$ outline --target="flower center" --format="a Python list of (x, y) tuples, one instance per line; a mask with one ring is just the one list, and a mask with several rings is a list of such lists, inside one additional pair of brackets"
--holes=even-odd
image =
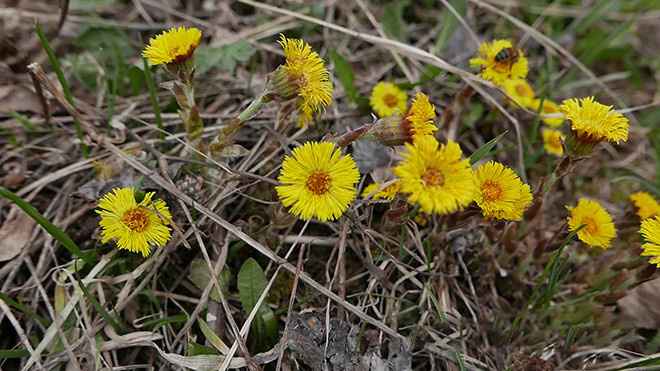
[(423, 183), (426, 187), (440, 186), (444, 186), (444, 178), (443, 173), (437, 170), (432, 169), (424, 171), (421, 175), (421, 179)]
[(482, 186), (482, 196), (484, 200), (490, 202), (497, 201), (501, 200), (503, 192), (501, 185), (497, 182), (491, 180), (487, 180)]
[(559, 140), (559, 137), (553, 137), (549, 140), (549, 144), (553, 147), (558, 148), (562, 148), (561, 143)]
[(383, 99), (385, 103), (388, 107), (393, 107), (397, 106), (398, 102), (398, 99), (395, 94), (387, 93), (383, 98)]
[(332, 178), (328, 172), (320, 170), (318, 170), (311, 173), (308, 178), (306, 184), (307, 189), (311, 192), (316, 195), (322, 195), (328, 192), (330, 188)]
[(585, 217), (584, 219), (583, 217), (583, 223), (587, 224), (584, 228), (584, 230), (591, 235), (596, 235), (599, 231), (599, 227), (597, 221), (593, 218), (589, 217)]
[(523, 84), (518, 84), (520, 85), (516, 85), (515, 89), (517, 93), (521, 96), (528, 96), (526, 88)]
[(134, 232), (143, 232), (149, 227), (150, 223), (149, 218), (148, 211), (140, 207), (136, 207), (125, 211), (122, 216), (122, 223)]

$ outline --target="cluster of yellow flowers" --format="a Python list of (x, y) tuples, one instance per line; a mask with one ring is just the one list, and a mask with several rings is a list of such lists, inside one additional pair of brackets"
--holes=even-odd
[[(366, 186), (361, 195), (366, 198), (386, 200), (403, 199), (429, 214), (448, 214), (464, 209), (473, 202), (481, 209), (484, 219), (519, 221), (533, 200), (530, 186), (522, 182), (512, 169), (493, 161), (472, 168), (469, 160), (464, 158), (460, 145), (450, 140), (445, 144), (438, 143), (433, 133), (439, 129), (434, 123), (435, 108), (424, 93), (417, 93), (408, 109), (408, 95), (394, 83), (380, 82), (373, 88), (370, 103), (380, 118), (373, 123), (365, 125), (351, 140), (370, 139), (391, 146), (405, 145), (405, 151), (400, 152), (402, 159), (392, 170), (395, 178), (383, 184), (376, 183)], [(581, 159), (593, 153), (599, 143), (606, 141), (618, 143), (628, 138), (628, 122), (624, 116), (590, 98), (564, 100), (560, 106), (549, 100), (538, 99), (526, 79), (529, 68), (524, 53), (508, 40), (496, 40), (480, 46), (477, 58), (469, 60), (471, 65), (480, 68), (478, 75), (500, 87), (513, 100), (509, 103), (516, 108), (524, 107), (548, 115), (561, 113), (564, 117), (544, 117), (542, 121), (550, 127), (542, 133), (547, 152), (571, 160)], [(358, 193), (356, 188), (361, 176), (351, 155), (342, 155), (341, 147), (347, 144), (336, 139), (324, 142), (308, 142), (296, 148), (284, 158), (276, 192), (289, 211), (304, 220), (316, 218), (322, 221), (337, 220), (347, 211)], [(299, 113), (298, 126), (302, 126), (317, 113), (323, 113), (332, 100), (333, 87), (323, 60), (305, 41), (282, 37), (279, 42), (286, 54), (286, 63), (267, 76), (266, 87), (257, 100), (259, 105), (269, 101), (285, 101), (294, 100)], [(103, 243), (117, 237), (119, 247), (148, 255), (151, 245), (164, 245), (170, 239), (169, 210), (162, 200), (152, 201), (153, 193), (147, 193), (138, 203), (131, 188), (116, 189), (101, 200), (100, 209)], [(143, 55), (153, 64), (166, 64), (171, 71), (188, 68), (201, 36), (199, 30), (182, 27), (165, 32), (151, 40)], [(578, 238), (590, 246), (609, 247), (616, 231), (610, 214), (596, 201), (580, 199), (576, 206), (568, 206), (568, 230), (577, 231)], [(646, 241), (643, 255), (654, 256), (652, 263), (660, 264), (660, 206), (649, 194), (637, 193), (630, 197), (643, 223), (640, 230)], [(565, 120), (569, 126), (566, 135), (558, 130)]]

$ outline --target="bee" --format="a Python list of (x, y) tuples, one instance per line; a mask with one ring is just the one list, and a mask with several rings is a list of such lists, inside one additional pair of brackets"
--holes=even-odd
[(520, 56), (517, 46), (515, 44), (511, 47), (504, 48), (498, 52), (495, 56), (494, 61), (498, 63), (505, 62), (509, 64), (509, 69), (511, 69), (512, 65), (518, 61)]

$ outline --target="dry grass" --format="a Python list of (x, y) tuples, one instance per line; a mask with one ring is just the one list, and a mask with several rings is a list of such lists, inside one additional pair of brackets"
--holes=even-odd
[[(617, 369), (625, 367), (658, 367), (656, 268), (640, 258), (639, 223), (626, 197), (637, 189), (658, 187), (656, 154), (660, 136), (650, 113), (657, 112), (660, 51), (651, 36), (658, 29), (660, 10), (640, 1), (634, 10), (615, 8), (599, 13), (596, 6), (528, 5), (524, 2), (468, 1), (455, 32), (441, 51), (436, 42), (452, 5), (459, 7), (462, 1), (407, 5), (401, 15), (403, 40), (395, 41), (389, 31), (388, 5), (373, 1), (307, 3), (275, 2), (188, 2), (183, 6), (147, 0), (71, 9), (58, 33), (59, 9), (49, 2), (0, 1), (0, 145), (1, 183), (35, 208), (94, 258), (86, 265), (10, 201), (0, 197), (2, 264), (0, 268), (0, 366), (4, 369), (215, 369), (220, 368), (351, 369)], [(350, 210), (336, 222), (301, 221), (284, 211), (273, 189), (283, 157), (299, 144), (352, 129), (373, 120), (364, 99), (379, 80), (395, 81), (427, 94), (440, 113), (467, 84), (477, 91), (439, 135), (459, 142), (466, 156), (508, 130), (489, 157), (516, 169), (534, 191), (559, 160), (542, 152), (537, 113), (505, 107), (500, 90), (476, 77), (466, 65), (481, 42), (500, 37), (516, 39), (530, 59), (530, 83), (553, 100), (598, 94), (598, 100), (624, 111), (631, 124), (629, 141), (619, 146), (608, 145), (583, 162), (547, 197), (541, 211), (519, 223), (484, 222), (477, 207), (447, 216), (426, 216), (423, 224), (408, 217), (409, 204), (355, 200)], [(282, 119), (277, 103), (269, 104), (232, 138), (250, 151), (244, 156), (199, 164), (189, 159), (184, 130), (169, 93), (155, 85), (165, 133), (160, 133), (145, 81), (140, 79), (140, 42), (164, 29), (181, 24), (202, 29), (203, 45), (218, 49), (244, 39), (256, 49), (254, 55), (232, 68), (216, 68), (196, 76), (196, 96), (205, 125), (204, 137), (210, 140), (247, 106), (264, 85), (265, 75), (284, 61), (276, 40), (279, 35), (305, 38), (327, 62), (332, 74), (331, 51), (343, 55), (354, 73), (358, 102), (351, 103), (335, 73), (333, 105), (308, 130), (274, 129)], [(137, 182), (168, 202), (173, 215), (174, 238), (146, 259), (100, 242), (96, 201), (112, 187), (129, 187)], [(544, 279), (544, 270), (566, 237), (566, 205), (574, 205), (581, 196), (597, 200), (611, 213), (619, 233), (612, 248), (605, 251), (589, 248), (574, 239), (565, 247), (556, 281)], [(360, 186), (385, 179), (396, 152), (381, 146), (357, 145), (349, 149), (364, 168)], [(238, 272), (250, 257), (262, 267), (267, 287), (250, 313), (238, 296)], [(124, 33), (128, 49), (92, 51), (82, 36), (94, 39), (88, 29), (93, 11), (96, 27)], [(34, 29), (33, 19), (39, 20), (71, 86), (74, 105), (68, 104)], [(597, 50), (581, 39), (600, 33), (628, 38)], [(596, 58), (600, 53), (623, 53), (633, 44), (634, 67), (624, 58)], [(85, 159), (72, 121), (80, 122), (90, 157)], [(34, 129), (9, 114), (9, 107), (28, 117)], [(274, 317), (265, 318), (260, 303), (266, 303)], [(275, 338), (262, 326), (275, 323)], [(157, 84), (168, 77), (153, 69)], [(656, 294), (636, 295), (640, 288)]]

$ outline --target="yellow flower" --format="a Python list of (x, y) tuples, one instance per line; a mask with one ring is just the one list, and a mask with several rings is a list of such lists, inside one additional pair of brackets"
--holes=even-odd
[(451, 141), (446, 145), (440, 145), (432, 135), (417, 136), (412, 145), (406, 142), (407, 153), (402, 153), (404, 160), (397, 166), (392, 169), (395, 175), (401, 179), (401, 193), (408, 194), (408, 202), (412, 204), (419, 204), (424, 213), (447, 214), (464, 208), (472, 202), (475, 190), (470, 167), (469, 160), (461, 160), (462, 152), (459, 145)]
[(397, 180), (383, 188), (381, 183), (374, 183), (367, 186), (365, 188), (361, 195), (364, 199), (370, 195), (373, 200), (385, 199), (391, 201), (399, 193), (401, 186), (400, 180)]
[(559, 156), (563, 155), (563, 149), (561, 141), (565, 138), (561, 131), (549, 129), (550, 130), (543, 130), (542, 133), (544, 144), (544, 149), (549, 153), (553, 155)]
[(405, 92), (392, 83), (386, 82), (379, 82), (373, 89), (371, 94), (370, 103), (372, 107), (380, 117), (391, 116), (396, 109), (398, 115), (403, 114), (408, 109), (407, 100), (408, 98)]
[(640, 231), (646, 242), (642, 246), (643, 251), (640, 256), (654, 256), (650, 261), (651, 264), (656, 264), (660, 269), (660, 216), (656, 216), (655, 218), (650, 218), (642, 221)]
[[(502, 87), (503, 89), (509, 96), (522, 105), (522, 107), (531, 109), (535, 109), (539, 105), (534, 106), (535, 101), (534, 97), (535, 93), (533, 89), (525, 79), (520, 78), (518, 79), (507, 79), (503, 82)], [(511, 106), (515, 108), (519, 108), (518, 104), (512, 101), (510, 101)]]
[[(540, 112), (541, 115), (560, 114), (559, 107), (555, 102), (546, 99), (543, 102)], [(549, 126), (555, 128), (561, 126), (565, 119), (561, 117), (548, 117), (541, 120)], [(532, 109), (538, 109), (540, 104), (540, 99), (537, 99), (533, 104)]]
[(296, 122), (296, 128), (300, 128), (304, 127), (307, 123), (313, 121), (313, 113), (314, 113), (311, 106), (308, 106), (304, 108), (303, 109), (302, 105), (298, 104), (298, 118)]
[(360, 175), (355, 162), (349, 154), (341, 158), (341, 151), (335, 148), (334, 143), (324, 142), (309, 142), (293, 150), (293, 156), (286, 156), (283, 163), (281, 173), (278, 179), (284, 185), (275, 187), (278, 194), (284, 205), (290, 208), (292, 213), (304, 220), (308, 220), (315, 217), (322, 221), (338, 219), (348, 208), (357, 193), (354, 184), (358, 182)]
[(594, 101), (594, 96), (581, 99), (572, 99), (564, 100), (562, 105), (559, 108), (569, 122), (571, 129), (565, 141), (567, 152), (573, 157), (582, 157), (590, 155), (598, 144), (603, 141), (607, 141), (619, 143), (621, 140), (626, 141), (628, 137), (628, 121), (622, 114), (611, 111), (612, 106), (606, 106)]
[(117, 238), (118, 249), (126, 249), (133, 252), (140, 252), (145, 258), (150, 252), (150, 245), (163, 246), (168, 242), (171, 236), (170, 228), (166, 227), (171, 217), (167, 206), (163, 200), (151, 200), (155, 192), (147, 192), (142, 200), (138, 204), (131, 188), (117, 188), (107, 194), (100, 200), (99, 205), (100, 210), (95, 210), (101, 217), (100, 225), (102, 229), (102, 242), (106, 244), (110, 239)]
[(189, 59), (193, 54), (200, 41), (202, 33), (198, 28), (188, 28), (182, 26), (177, 28), (173, 28), (158, 35), (154, 38), (150, 38), (149, 44), (142, 53), (143, 57), (148, 58), (152, 65), (181, 63)]
[(473, 179), (476, 189), (476, 193), (474, 199), (477, 204), (482, 210), (484, 219), (494, 218), (512, 221), (516, 221), (520, 220), (525, 209), (532, 201), (532, 197), (529, 186), (523, 183), (515, 173), (510, 169), (497, 162), (491, 161), (473, 170)]
[(491, 43), (483, 43), (478, 50), (478, 57), (469, 60), (471, 67), (481, 67), (478, 76), (490, 81), (496, 85), (501, 86), (506, 80), (515, 79), (524, 79), (527, 75), (529, 69), (528, 64), (528, 60), (524, 56), (522, 51), (516, 47), (508, 40), (495, 40)]
[(579, 228), (580, 226), (585, 225), (577, 234), (578, 238), (583, 242), (591, 246), (597, 246), (606, 249), (611, 246), (611, 240), (616, 236), (616, 231), (610, 215), (601, 205), (594, 201), (584, 199), (580, 199), (575, 207), (565, 206), (571, 215), (568, 219), (569, 230), (573, 231)]
[(645, 220), (656, 216), (660, 216), (660, 204), (655, 200), (653, 196), (645, 192), (638, 192), (629, 196), (630, 200), (633, 204), (636, 210), (637, 215), (639, 216), (640, 220)]
[(319, 56), (317, 52), (313, 51), (310, 45), (299, 39), (288, 39), (281, 34), (281, 40), (277, 42), (282, 46), (286, 55), (286, 62), (267, 77), (267, 92), (264, 101), (286, 101), (300, 96), (299, 110), (305, 118), (311, 116), (309, 112), (323, 113), (332, 100), (333, 85), (329, 78), (330, 73), (324, 66), (324, 61)]
[(385, 145), (395, 146), (413, 142), (417, 136), (427, 136), (438, 130), (437, 126), (432, 122), (435, 117), (435, 107), (430, 103), (427, 95), (422, 93), (417, 93), (408, 112), (401, 116), (386, 116), (379, 119), (369, 130), (364, 136), (365, 139), (371, 139)]

